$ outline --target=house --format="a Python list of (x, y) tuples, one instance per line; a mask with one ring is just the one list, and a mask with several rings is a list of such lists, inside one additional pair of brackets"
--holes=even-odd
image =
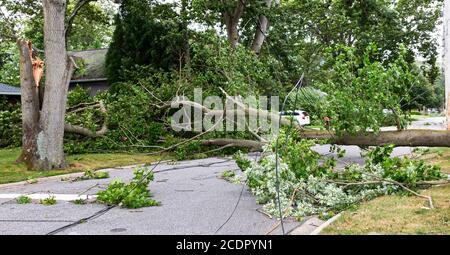
[(20, 97), (21, 93), (20, 91), (20, 87), (16, 87), (9, 85), (1, 83), (0, 84), (0, 96), (2, 96), (6, 97), (9, 102), (12, 103), (16, 103), (20, 102)]
[(105, 60), (108, 49), (94, 49), (96, 50), (74, 51), (68, 53), (73, 56), (77, 59), (77, 64), (79, 65), (79, 69), (75, 72), (69, 85), (69, 90), (73, 89), (78, 85), (84, 88), (89, 89), (92, 96), (98, 92), (107, 90), (109, 87), (106, 77), (105, 72)]
[[(105, 60), (108, 49), (97, 49), (93, 50), (79, 51), (68, 52), (77, 59), (77, 64), (79, 65), (79, 69), (75, 72), (69, 85), (69, 90), (74, 89), (78, 85), (85, 89), (89, 89), (92, 96), (96, 95), (100, 91), (105, 91), (110, 87), (105, 76)], [(17, 87), (0, 83), (0, 96), (6, 96), (11, 103), (20, 102), (20, 87)]]

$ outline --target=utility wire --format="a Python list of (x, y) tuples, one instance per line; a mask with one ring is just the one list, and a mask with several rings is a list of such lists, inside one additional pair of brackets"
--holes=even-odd
[[(280, 193), (280, 189), (279, 166), (279, 151), (279, 137), (277, 137), (276, 142), (276, 152), (275, 150), (276, 156), (275, 170), (276, 176), (276, 188), (278, 208), (279, 213), (280, 217), (280, 222), (282, 230), (283, 235), (285, 235), (285, 231), (283, 219), (283, 215), (281, 207)], [(279, 123), (281, 123), (282, 114), (285, 110), (286, 105), (291, 94), (295, 91), (296, 91), (296, 95), (294, 104), (294, 108), (296, 106), (298, 98), (298, 91), (303, 84), (304, 75), (303, 73), (301, 77), (299, 80), (292, 90), (289, 92), (285, 98), (281, 108), (281, 112), (279, 114)], [(291, 122), (289, 127), (288, 132), (286, 135), (286, 143), (292, 131), (293, 124), (294, 120), (293, 119), (295, 108), (294, 109), (291, 113)]]
[[(65, 230), (86, 222), (90, 220), (92, 220), (101, 216), (117, 206), (118, 205), (108, 205), (107, 207), (99, 211), (88, 217), (79, 220), (73, 223), (64, 226), (50, 232), (45, 235), (54, 235), (59, 233)], [(146, 173), (131, 190), (122, 198), (121, 202), (131, 194), (148, 176), (153, 173), (157, 166), (159, 166), (162, 161), (163, 161), (163, 157), (161, 157), (158, 162), (154, 164), (153, 168)]]
[[(234, 208), (232, 212), (226, 220), (215, 232), (216, 235), (231, 219), (234, 215), (237, 209), (240, 202), (245, 188), (248, 183), (248, 180), (247, 180), (242, 184), (242, 188), (239, 196)], [(258, 159), (258, 155), (256, 154), (255, 154), (255, 161), (256, 163)], [(250, 170), (247, 171), (251, 171), (251, 168)]]
[[(163, 169), (159, 171), (155, 171), (156, 167), (158, 167), (163, 161), (163, 157), (157, 162), (158, 163), (152, 164), (153, 168), (147, 172), (144, 176), (129, 192), (122, 200), (122, 201), (129, 196), (129, 194), (152, 173), (159, 173), (163, 172), (174, 171), (182, 169), (186, 169), (194, 167), (208, 167), (215, 164), (220, 164), (225, 163), (231, 161), (229, 160), (224, 160), (222, 161), (205, 164), (196, 165), (192, 166), (184, 167), (175, 167), (167, 169)], [(99, 217), (103, 215), (112, 209), (118, 206), (116, 205), (109, 205), (109, 206), (99, 211), (88, 217), (84, 218), (62, 227), (47, 233), (47, 235), (54, 235), (73, 227)], [(242, 197), (242, 193), (241, 191), (241, 195)]]

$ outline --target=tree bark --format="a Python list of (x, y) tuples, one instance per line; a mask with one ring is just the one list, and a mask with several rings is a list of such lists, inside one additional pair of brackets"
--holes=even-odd
[[(255, 34), (251, 49), (257, 54), (259, 54), (261, 50), (263, 44), (266, 38), (269, 22), (267, 17), (263, 14), (261, 14), (259, 18), (259, 20), (255, 33)], [(265, 0), (266, 7), (270, 7), (272, 4), (272, 0)]]
[(443, 21), (444, 28), (444, 36), (443, 34), (444, 42), (444, 49), (443, 66), (444, 70), (445, 88), (445, 106), (447, 126), (447, 130), (450, 130), (450, 0), (444, 0), (444, 23)]
[(66, 168), (66, 163), (63, 149), (64, 121), (68, 89), (69, 83), (74, 70), (74, 63), (67, 54), (65, 40), (65, 22), (66, 0), (43, 0), (44, 16), (44, 39), (46, 67), (45, 93), (41, 113), (40, 124), (41, 130), (38, 135), (37, 139), (39, 160), (37, 165), (32, 168), (51, 170), (52, 169)]
[[(307, 130), (303, 130), (300, 135), (304, 138), (310, 139), (329, 140), (329, 144), (344, 145), (352, 145), (364, 147), (369, 146), (381, 146), (391, 144), (397, 146), (402, 146), (415, 147), (419, 146), (432, 147), (446, 147), (450, 146), (450, 132), (446, 131), (430, 130), (414, 130), (392, 131), (385, 131), (377, 134), (371, 133), (364, 135), (355, 135), (357, 136), (346, 135), (339, 137), (336, 136), (332, 133), (327, 131)], [(253, 151), (261, 151), (263, 146), (268, 142), (263, 142), (250, 140), (228, 139), (213, 139), (201, 141), (202, 145), (211, 145), (224, 146), (229, 145), (235, 147), (247, 148)]]
[(39, 124), (39, 99), (38, 88), (36, 88), (33, 73), (31, 53), (32, 53), (28, 42), (23, 40), (18, 40), (17, 43), (20, 54), (20, 69), (21, 91), (22, 128), (22, 150), (21, 154), (17, 160), (17, 162), (24, 162), (28, 168), (32, 168), (36, 164), (38, 159), (37, 152), (37, 135), (40, 131)]
[[(237, 4), (233, 11), (227, 10), (225, 10), (222, 15), (223, 15), (224, 22), (227, 30), (227, 37), (231, 47), (235, 49), (239, 41), (239, 33), (238, 28), (239, 22), (242, 16), (243, 12), (245, 8), (245, 0), (237, 0)], [(226, 1), (222, 0), (222, 2), (224, 5)]]
[(344, 145), (371, 146), (378, 146), (390, 144), (393, 144), (397, 146), (409, 146), (413, 147), (417, 146), (436, 147), (450, 147), (450, 131), (430, 130), (414, 130), (392, 131), (387, 131), (379, 132), (378, 134), (372, 133), (356, 135), (344, 135), (340, 137), (336, 136), (333, 132), (328, 131), (310, 130), (303, 130), (301, 133), (302, 137), (313, 139), (329, 139), (331, 144)]
[(190, 65), (191, 59), (190, 46), (189, 41), (189, 37), (188, 18), (189, 20), (188, 13), (188, 8), (189, 4), (188, 0), (182, 0), (181, 3), (181, 12), (182, 22), (183, 42), (183, 53), (184, 61), (185, 65)]
[(201, 141), (202, 145), (211, 145), (224, 146), (229, 145), (234, 147), (247, 148), (251, 149), (253, 151), (258, 151), (262, 150), (262, 146), (266, 143), (257, 141), (249, 140), (228, 139), (224, 138), (225, 139), (217, 139), (205, 140)]

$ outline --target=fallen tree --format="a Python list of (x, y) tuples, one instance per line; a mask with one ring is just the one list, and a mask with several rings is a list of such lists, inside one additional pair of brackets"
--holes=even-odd
[[(238, 178), (241, 182), (247, 184), (251, 192), (255, 195), (257, 202), (263, 205), (262, 209), (267, 214), (278, 217), (289, 217), (300, 218), (313, 215), (319, 215), (327, 218), (362, 202), (370, 200), (380, 196), (396, 194), (409, 194), (424, 199), (428, 203), (420, 208), (431, 209), (435, 208), (431, 196), (421, 194), (420, 190), (435, 185), (448, 185), (447, 175), (441, 172), (438, 166), (426, 164), (422, 161), (409, 158), (390, 157), (393, 151), (394, 146), (386, 146), (369, 149), (364, 155), (364, 164), (349, 164), (344, 168), (337, 171), (335, 158), (319, 155), (313, 152), (314, 142), (306, 140), (295, 140), (284, 132), (280, 132), (280, 139), (285, 142), (281, 153), (276, 157), (277, 150), (272, 147), (265, 147), (261, 158), (257, 160), (251, 160), (245, 153), (238, 153), (233, 156), (237, 164), (244, 174)], [(275, 188), (280, 183), (279, 189)], [(318, 159), (328, 159), (322, 161)]]
[(233, 139), (221, 138), (223, 139), (215, 139), (205, 140), (201, 141), (202, 145), (228, 146), (233, 147), (247, 148), (253, 151), (258, 151), (262, 150), (262, 146), (266, 143), (263, 142), (251, 140), (247, 140)]
[[(450, 131), (441, 130), (409, 130), (374, 132), (369, 132), (357, 134), (345, 134), (338, 135), (334, 132), (326, 130), (309, 130), (303, 128), (296, 122), (292, 123), (288, 118), (282, 117), (280, 120), (280, 125), (288, 126), (292, 124), (296, 131), (300, 132), (301, 136), (308, 139), (328, 140), (332, 144), (342, 145), (371, 146), (378, 146), (390, 144), (397, 146), (409, 146), (414, 147), (418, 146), (435, 147), (445, 147), (450, 146)], [(253, 116), (257, 116), (265, 118), (278, 118), (276, 113), (249, 107), (236, 98), (229, 96), (226, 92), (222, 90), (226, 98), (236, 104), (238, 108), (232, 110), (232, 115), (244, 116), (246, 117)], [(203, 145), (212, 145), (223, 146), (228, 145), (236, 147), (248, 148), (251, 150), (261, 150), (266, 141), (259, 140), (221, 139), (212, 139), (203, 141), (202, 142)], [(225, 110), (210, 109), (195, 102), (180, 98), (171, 103), (177, 105), (182, 105), (200, 109), (204, 115), (208, 117), (213, 116), (217, 116), (219, 120), (228, 119), (224, 117), (228, 114)], [(164, 103), (159, 107), (164, 108), (169, 107), (169, 103)], [(250, 129), (250, 132), (254, 133), (256, 132)]]
[(396, 146), (409, 146), (413, 147), (417, 146), (436, 147), (446, 147), (450, 146), (450, 131), (441, 130), (416, 130), (389, 131), (385, 131), (377, 133), (371, 132), (355, 135), (346, 134), (338, 136), (334, 133), (329, 131), (311, 130), (305, 130), (301, 131), (302, 136), (306, 138), (313, 139), (329, 140), (331, 143), (339, 145), (375, 146), (379, 146), (383, 145), (392, 144)]
[[(354, 145), (363, 147), (368, 146), (379, 146), (391, 144), (397, 146), (402, 146), (415, 147), (419, 146), (432, 147), (446, 147), (450, 146), (450, 132), (438, 130), (413, 130), (391, 131), (387, 131), (376, 133), (370, 132), (366, 134), (337, 136), (333, 132), (317, 130), (301, 130), (300, 133), (303, 138), (311, 139), (328, 140), (330, 144), (343, 145)], [(201, 142), (205, 145), (211, 145), (224, 146), (229, 144), (235, 147), (247, 148), (251, 150), (261, 150), (265, 142), (249, 140), (229, 139), (209, 139)]]

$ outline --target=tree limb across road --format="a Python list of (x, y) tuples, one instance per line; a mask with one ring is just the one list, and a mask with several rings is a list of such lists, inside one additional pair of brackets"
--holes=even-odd
[[(419, 146), (432, 147), (446, 147), (450, 146), (450, 131), (432, 130), (414, 130), (392, 131), (387, 131), (376, 133), (371, 132), (366, 134), (336, 136), (333, 132), (316, 130), (303, 130), (299, 131), (302, 137), (309, 139), (329, 140), (329, 144), (345, 145), (368, 146), (378, 146), (392, 144), (396, 146), (402, 146), (415, 147)], [(227, 139), (213, 139), (211, 140), (202, 141), (202, 145), (214, 145), (223, 146), (229, 144), (231, 144), (236, 147), (248, 148), (252, 150), (261, 150), (265, 143), (263, 142), (249, 140)]]
[(345, 134), (341, 136), (336, 136), (333, 132), (316, 130), (303, 130), (301, 133), (303, 137), (311, 139), (319, 139), (323, 140), (325, 139), (330, 140), (330, 143), (341, 145), (373, 146), (377, 146), (389, 144), (393, 144), (396, 146), (409, 146), (413, 147), (417, 146), (436, 147), (446, 147), (450, 146), (450, 132), (442, 130), (413, 130), (391, 131), (385, 131), (377, 133), (370, 132), (366, 134), (353, 135)]

